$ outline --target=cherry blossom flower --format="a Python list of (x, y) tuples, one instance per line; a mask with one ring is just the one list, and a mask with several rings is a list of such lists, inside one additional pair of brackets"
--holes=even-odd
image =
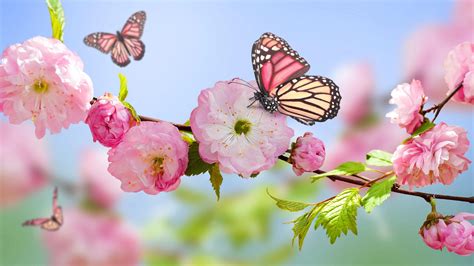
[(290, 140), (293, 135), (293, 130), (287, 126), (285, 116), (276, 112), (272, 114), (266, 111), (257, 104), (248, 107), (250, 103), (249, 98), (253, 97), (254, 91), (245, 85), (226, 82), (217, 82), (213, 88), (203, 90), (199, 95), (198, 106), (192, 112), (190, 121), (193, 132), (199, 143), (199, 152), (203, 160), (208, 163), (218, 163), (222, 172), (239, 174), (244, 177), (248, 177), (261, 171), (266, 170), (273, 166), (279, 155), (283, 154), (288, 148)]
[(59, 231), (51, 232), (44, 232), (43, 238), (47, 249), (51, 265), (57, 266), (78, 265), (138, 265), (140, 261), (140, 246), (138, 234), (135, 229), (117, 217), (100, 213), (90, 213), (77, 209), (64, 210), (65, 222)]
[(468, 213), (460, 213), (455, 216), (448, 216), (444, 217), (436, 213), (430, 213), (428, 219), (420, 229), (420, 234), (425, 244), (434, 249), (441, 250), (446, 247), (448, 251), (465, 256), (471, 255), (474, 251), (474, 227), (468, 220), (474, 220), (474, 214)]
[(9, 117), (11, 123), (16, 124), (31, 119), (36, 127), (36, 135), (39, 139), (45, 135), (45, 130), (49, 129), (52, 133), (58, 133), (63, 128), (68, 128), (70, 124), (80, 122), (86, 117), (93, 91), (91, 80), (87, 74), (83, 72), (83, 64), (80, 58), (72, 52), (61, 42), (55, 39), (38, 36), (28, 40), (21, 44), (15, 44), (7, 48), (3, 53), (0, 65), (0, 111)]
[(410, 35), (407, 40), (403, 51), (404, 75), (405, 79), (419, 79), (424, 86), (427, 94), (432, 100), (439, 101), (445, 98), (446, 94), (446, 86), (443, 77), (444, 77), (443, 62), (450, 50), (458, 44), (465, 41), (474, 41), (474, 36), (472, 33), (474, 1), (470, 0), (466, 1), (454, 1), (454, 10), (451, 20), (442, 24), (430, 24), (419, 28)]
[(186, 142), (182, 140), (181, 135), (177, 128), (171, 124), (166, 122), (141, 122), (140, 124), (130, 129), (119, 144), (108, 152), (110, 165), (108, 171), (122, 182), (121, 187), (124, 191), (131, 192), (137, 192), (142, 190), (146, 193), (151, 194), (157, 194), (163, 191), (171, 191), (176, 189), (180, 183), (180, 178), (185, 172), (188, 161), (188, 146)]
[(413, 80), (410, 84), (406, 83), (398, 85), (391, 93), (392, 98), (390, 100), (390, 104), (398, 105), (396, 109), (385, 116), (391, 118), (391, 123), (398, 124), (401, 128), (405, 128), (409, 134), (412, 134), (421, 124), (423, 120), (423, 115), (420, 114), (421, 109), (425, 102), (426, 102), (427, 98), (424, 94), (424, 90), (419, 81)]
[(89, 125), (94, 141), (98, 141), (103, 145), (107, 147), (113, 147), (117, 146), (123, 138), (125, 134), (130, 128), (136, 124), (135, 120), (128, 109), (123, 105), (117, 97), (109, 93), (105, 93), (104, 96), (99, 97), (94, 103), (91, 108), (85, 121)]
[(320, 168), (324, 162), (325, 156), (325, 150), (324, 143), (319, 139), (314, 137), (312, 133), (307, 132), (302, 136), (297, 138), (297, 140), (292, 149), (291, 153), (290, 160), (293, 166), (293, 171), (299, 176), (306, 172), (311, 172), (316, 170)]
[(110, 208), (117, 202), (122, 193), (120, 186), (120, 182), (108, 172), (108, 158), (106, 149), (86, 149), (82, 154), (80, 162), (80, 174), (86, 189), (88, 198), (97, 204), (105, 208)]
[(50, 166), (48, 153), (44, 142), (37, 139), (33, 132), (33, 128), (28, 125), (13, 125), (0, 121), (0, 207), (10, 206), (43, 187), (46, 183)]
[(375, 85), (375, 79), (372, 67), (369, 63), (363, 62), (343, 66), (337, 70), (333, 78), (342, 90), (341, 94), (350, 95), (350, 97), (344, 97), (341, 101), (341, 109), (339, 113), (343, 121), (348, 124), (351, 125), (357, 124), (363, 118), (370, 114), (371, 110), (371, 102)]
[(453, 96), (453, 100), (467, 103), (474, 104), (474, 43), (463, 42), (450, 51), (445, 61), (445, 68), (446, 72), (445, 79), (449, 89), (448, 94), (452, 93), (461, 83), (462, 85), (461, 89)]
[(430, 130), (412, 139), (405, 144), (400, 145), (396, 150), (393, 156), (393, 167), (398, 179), (399, 184), (420, 187), (426, 186), (434, 183), (439, 182), (445, 185), (451, 184), (458, 175), (466, 170), (471, 162), (464, 155), (467, 151), (469, 147), (469, 141), (465, 130), (456, 126), (449, 126), (444, 123), (440, 123)]

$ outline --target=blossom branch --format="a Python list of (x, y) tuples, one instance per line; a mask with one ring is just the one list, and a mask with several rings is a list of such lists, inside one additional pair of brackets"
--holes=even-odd
[[(472, 203), (474, 203), (474, 197), (466, 197), (437, 194), (412, 191), (400, 189), (398, 184), (394, 184), (391, 190), (396, 193), (401, 194), (412, 196), (420, 197), (424, 199), (425, 201), (430, 202), (431, 198)], [(367, 184), (367, 181), (356, 180), (345, 176), (332, 175), (327, 177), (333, 181), (338, 181), (356, 185), (365, 186), (369, 186), (372, 184)], [(187, 132), (192, 133), (192, 127), (181, 124), (174, 124), (179, 130)], [(140, 119), (143, 121), (150, 121), (155, 122), (164, 121), (157, 119), (139, 115)], [(280, 154), (279, 159), (288, 163), (289, 163), (289, 157)], [(317, 174), (323, 174), (327, 172), (321, 170), (317, 170), (313, 172)], [(358, 175), (350, 175), (359, 179), (362, 177)], [(444, 101), (437, 106), (441, 107), (445, 104)]]
[(457, 92), (463, 87), (463, 83), (460, 83), (456, 88), (456, 89), (451, 92), (443, 101), (438, 104), (436, 104), (432, 107), (426, 110), (421, 111), (421, 114), (424, 115), (426, 114), (434, 111), (435, 112), (435, 116), (432, 120), (433, 123), (435, 121), (439, 114), (442, 109)]

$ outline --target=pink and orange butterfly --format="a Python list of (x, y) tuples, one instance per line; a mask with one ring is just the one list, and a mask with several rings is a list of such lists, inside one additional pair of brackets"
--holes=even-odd
[(272, 33), (265, 33), (252, 45), (252, 52), (251, 56), (253, 68), (258, 88), (251, 100), (259, 101), (266, 110), (272, 113), (276, 111), (289, 116), (306, 125), (312, 125), (316, 122), (322, 122), (335, 117), (339, 111), (341, 98), (338, 86), (330, 79), (322, 76), (304, 75), (310, 68), (309, 63), (294, 50), (290, 46), (283, 38), (279, 37)]
[(140, 60), (143, 58), (145, 51), (145, 45), (140, 39), (143, 33), (144, 27), (146, 20), (146, 13), (143, 11), (139, 11), (130, 16), (120, 32), (118, 31), (114, 34), (102, 32), (98, 32), (87, 35), (84, 39), (84, 43), (89, 46), (93, 47), (106, 54), (111, 53), (112, 61), (120, 67), (126, 67), (130, 62), (129, 56), (132, 56), (134, 60)]
[(50, 231), (55, 231), (59, 229), (62, 225), (64, 220), (63, 221), (63, 217), (62, 208), (61, 207), (57, 205), (57, 204), (58, 191), (56, 187), (54, 190), (53, 197), (53, 213), (51, 217), (49, 218), (38, 218), (25, 221), (22, 225), (25, 226), (40, 226), (42, 229)]

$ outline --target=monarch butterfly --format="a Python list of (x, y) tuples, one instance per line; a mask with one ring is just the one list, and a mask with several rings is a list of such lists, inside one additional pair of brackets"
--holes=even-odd
[(120, 32), (118, 31), (114, 34), (102, 32), (98, 32), (87, 35), (84, 39), (84, 43), (89, 46), (93, 47), (106, 54), (111, 52), (112, 61), (116, 64), (121, 67), (127, 66), (130, 62), (129, 56), (132, 56), (136, 60), (140, 60), (143, 58), (145, 51), (145, 45), (140, 39), (143, 33), (144, 27), (146, 20), (146, 13), (143, 11), (139, 11), (130, 16)]
[(55, 231), (59, 229), (63, 223), (63, 217), (62, 208), (59, 206), (57, 206), (57, 198), (58, 192), (57, 188), (55, 188), (53, 194), (53, 215), (49, 218), (38, 218), (26, 221), (21, 225), (26, 226), (40, 226), (42, 229), (50, 231)]
[(255, 101), (259, 101), (266, 111), (273, 112), (278, 111), (293, 118), (298, 121), (306, 125), (314, 125), (315, 122), (322, 122), (335, 117), (339, 111), (341, 98), (338, 87), (331, 79), (320, 76), (304, 75), (310, 68), (309, 63), (294, 50), (290, 46), (283, 38), (277, 36), (272, 33), (265, 33), (252, 45), (252, 52), (251, 56), (253, 68), (258, 87), (258, 91), (254, 93), (252, 105)]

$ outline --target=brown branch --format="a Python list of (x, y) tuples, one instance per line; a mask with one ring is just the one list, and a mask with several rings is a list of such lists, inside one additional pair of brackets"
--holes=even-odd
[(435, 111), (435, 115), (431, 122), (433, 122), (435, 121), (439, 114), (442, 109), (453, 96), (463, 87), (462, 83), (460, 83), (456, 88), (456, 89), (451, 92), (443, 101), (426, 110), (421, 111), (420, 113), (423, 115), (424, 115), (430, 112)]
[[(423, 199), (429, 203), (431, 198), (463, 202), (474, 203), (474, 197), (466, 197), (437, 194), (427, 193), (400, 189), (398, 184), (394, 184), (391, 190), (396, 193), (402, 194), (424, 198)], [(335, 182), (335, 181), (339, 181), (351, 184), (362, 186), (367, 186), (367, 182), (362, 181), (358, 180), (345, 176), (330, 175), (326, 177)], [(179, 124), (174, 124), (180, 131), (184, 131), (192, 134), (192, 130), (190, 126)], [(144, 116), (139, 116), (142, 121), (149, 121), (158, 122), (163, 120), (156, 119)], [(286, 155), (280, 155), (279, 159), (288, 163), (289, 159)], [(321, 170), (317, 170), (313, 172), (317, 174), (323, 174), (327, 172)], [(357, 175), (352, 175), (352, 176), (360, 179), (361, 177)]]

